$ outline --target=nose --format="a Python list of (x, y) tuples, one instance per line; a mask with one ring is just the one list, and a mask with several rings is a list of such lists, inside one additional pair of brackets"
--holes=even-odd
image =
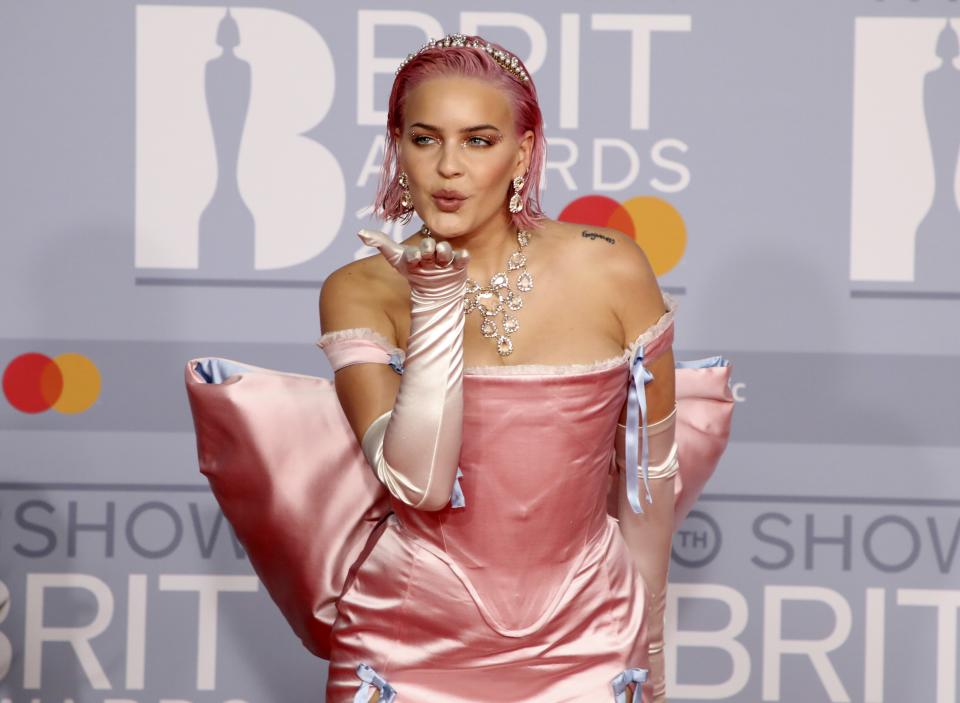
[(462, 151), (459, 144), (454, 140), (445, 140), (440, 151), (439, 160), (437, 166), (438, 173), (445, 178), (453, 178), (461, 175), (463, 170), (462, 157)]

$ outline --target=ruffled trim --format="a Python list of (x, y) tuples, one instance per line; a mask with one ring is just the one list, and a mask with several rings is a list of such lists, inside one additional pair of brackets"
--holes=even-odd
[(316, 340), (315, 345), (322, 349), (326, 346), (335, 342), (351, 339), (366, 339), (374, 342), (380, 345), (389, 353), (394, 353), (399, 352), (402, 358), (405, 354), (404, 351), (399, 347), (393, 345), (387, 337), (380, 333), (370, 328), (364, 327), (358, 327), (331, 331), (323, 334)]
[[(645, 330), (626, 347), (619, 355), (591, 362), (564, 364), (542, 364), (534, 363), (503, 365), (486, 365), (464, 366), (463, 375), (493, 375), (502, 376), (525, 375), (552, 375), (583, 374), (603, 371), (629, 363), (639, 345), (647, 344), (661, 335), (673, 323), (678, 302), (674, 297), (663, 291), (662, 296), (666, 310), (656, 322)], [(404, 350), (395, 346), (383, 335), (370, 328), (359, 327), (327, 332), (318, 338), (316, 345), (322, 349), (328, 344), (339, 340), (360, 338), (376, 342), (390, 354), (399, 354), (401, 361), (406, 359)]]
[(489, 365), (465, 366), (462, 372), (466, 375), (503, 375), (570, 374), (577, 374), (601, 371), (616, 367), (627, 362), (629, 357), (624, 354), (618, 356), (591, 362), (557, 365), (559, 364), (538, 364), (534, 363), (505, 365)]
[(656, 322), (645, 330), (626, 347), (619, 355), (591, 362), (557, 365), (532, 363), (528, 364), (464, 366), (463, 373), (470, 375), (502, 375), (507, 376), (516, 375), (555, 374), (560, 375), (598, 372), (629, 363), (639, 345), (648, 343), (660, 336), (673, 323), (678, 302), (675, 298), (666, 292), (661, 293), (666, 310)]

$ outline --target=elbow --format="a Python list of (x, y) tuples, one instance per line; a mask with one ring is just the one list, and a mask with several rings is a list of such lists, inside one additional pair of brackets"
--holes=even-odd
[(450, 495), (438, 495), (431, 493), (427, 493), (418, 504), (414, 505), (416, 509), (429, 512), (435, 512), (444, 509), (450, 502)]
[(432, 512), (443, 510), (450, 502), (451, 490), (444, 493), (435, 489), (423, 488), (404, 482), (394, 482), (387, 486), (389, 491), (402, 502), (414, 509), (423, 511)]
[(376, 468), (378, 477), (387, 489), (389, 493), (405, 504), (414, 509), (431, 512), (442, 510), (449, 504), (452, 488), (445, 493), (430, 485), (422, 486), (417, 482), (410, 480), (406, 473), (398, 470), (389, 464), (382, 456)]
[(436, 477), (448, 473), (435, 467), (425, 468), (414, 464), (402, 451), (398, 457), (391, 456), (389, 461), (385, 455), (389, 453), (384, 446), (384, 436), (391, 412), (387, 411), (373, 422), (364, 434), (360, 444), (364, 455), (380, 481), (392, 496), (414, 509), (433, 512), (441, 510), (450, 503), (457, 466), (449, 473), (451, 480), (444, 490), (441, 486), (444, 482)]

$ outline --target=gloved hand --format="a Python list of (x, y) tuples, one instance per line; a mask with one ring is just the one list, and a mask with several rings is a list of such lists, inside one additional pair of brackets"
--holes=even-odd
[(393, 408), (374, 420), (364, 433), (361, 444), (364, 454), (380, 480), (391, 494), (412, 507), (427, 510), (440, 510), (449, 502), (458, 467), (462, 433), (463, 400), (462, 395), (464, 300), (469, 254), (465, 249), (455, 252), (448, 242), (437, 243), (432, 237), (423, 237), (419, 247), (399, 245), (384, 233), (361, 229), (358, 235), (365, 244), (376, 248), (409, 283), (411, 292), (411, 324), (403, 372)]
[[(649, 457), (648, 473), (651, 502), (642, 514), (635, 514), (621, 489), (619, 502), (620, 529), (643, 579), (648, 593), (647, 620), (649, 675), (643, 690), (643, 703), (664, 703), (666, 693), (663, 646), (663, 638), (667, 588), (672, 539), (674, 531), (675, 482), (678, 470), (677, 445), (675, 438), (676, 405), (672, 412), (661, 420), (647, 426)], [(618, 472), (622, 476), (627, 469), (625, 465), (625, 425), (618, 423), (615, 439), (615, 460)], [(640, 467), (635, 465), (628, 470), (640, 471)]]

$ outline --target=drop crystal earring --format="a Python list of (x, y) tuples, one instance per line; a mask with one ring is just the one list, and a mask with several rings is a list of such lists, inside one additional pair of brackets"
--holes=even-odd
[(404, 209), (400, 217), (400, 221), (405, 224), (412, 218), (413, 210), (413, 200), (412, 195), (409, 189), (409, 181), (406, 173), (402, 171), (398, 173), (398, 184), (401, 189), (400, 205)]
[(520, 194), (525, 182), (522, 175), (514, 178), (512, 183), (514, 192), (510, 199), (508, 207), (509, 212), (516, 214), (523, 210), (523, 201)]
[(413, 205), (412, 195), (409, 190), (409, 183), (408, 178), (405, 172), (400, 172), (398, 179), (398, 183), (402, 191), (400, 202), (401, 206), (406, 210), (412, 209)]

